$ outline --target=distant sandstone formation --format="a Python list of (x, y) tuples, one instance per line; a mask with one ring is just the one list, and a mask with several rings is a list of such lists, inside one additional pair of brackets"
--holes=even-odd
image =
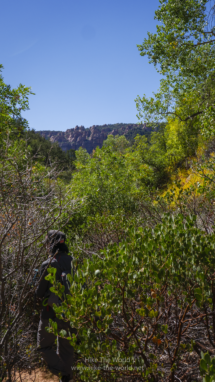
[(77, 126), (74, 128), (68, 129), (64, 132), (60, 131), (52, 131), (48, 130), (42, 131), (38, 131), (41, 135), (52, 142), (57, 142), (62, 149), (62, 150), (66, 151), (70, 149), (78, 150), (80, 146), (85, 149), (90, 153), (98, 146), (101, 148), (104, 140), (106, 140), (108, 135), (124, 135), (128, 138), (138, 133), (144, 135), (151, 132), (152, 128), (146, 126), (146, 124), (141, 125), (139, 124), (124, 124), (120, 124), (110, 125), (94, 125), (89, 128), (85, 128), (84, 126)]

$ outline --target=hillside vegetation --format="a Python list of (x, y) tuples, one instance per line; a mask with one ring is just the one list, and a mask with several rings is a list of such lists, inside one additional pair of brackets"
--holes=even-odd
[[(0, 166), (1, 176), (0, 199), (0, 294), (0, 380), (14, 381), (14, 371), (24, 372), (27, 368), (34, 369), (44, 365), (36, 350), (36, 331), (39, 315), (39, 305), (33, 303), (33, 293), (37, 284), (31, 281), (35, 270), (46, 256), (44, 238), (48, 229), (59, 229), (66, 232), (70, 252), (74, 258), (75, 276), (70, 278), (71, 292), (59, 307), (55, 306), (56, 316), (69, 322), (74, 330), (69, 334), (64, 331), (59, 332), (56, 323), (50, 320), (48, 331), (65, 338), (73, 344), (75, 351), (74, 380), (79, 381), (116, 382), (127, 381), (161, 382), (192, 381), (211, 382), (215, 380), (215, 187), (214, 58), (214, 4), (206, 0), (160, 0), (160, 6), (155, 15), (159, 23), (155, 34), (149, 33), (143, 44), (138, 46), (141, 55), (147, 55), (162, 76), (160, 90), (150, 98), (137, 96), (136, 102), (139, 120), (160, 128), (149, 136), (139, 135), (130, 141), (123, 135), (109, 135), (101, 148), (97, 147), (90, 155), (83, 147), (67, 156), (59, 150), (57, 161), (47, 153), (47, 149), (34, 149), (34, 132), (28, 132), (27, 123), (21, 116), (21, 110), (27, 109), (30, 89), (22, 86), (12, 91), (0, 78), (1, 105)], [(52, 282), (55, 293), (62, 298), (63, 288), (55, 279), (55, 270), (49, 267), (47, 279)], [(47, 148), (57, 154), (57, 147), (49, 142)], [(61, 175), (70, 170), (70, 178)], [(46, 145), (46, 141), (41, 139), (41, 147)]]

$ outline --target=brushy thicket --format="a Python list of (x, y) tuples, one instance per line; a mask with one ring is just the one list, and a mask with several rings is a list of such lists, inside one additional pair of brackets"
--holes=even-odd
[[(148, 137), (137, 135), (133, 142), (127, 141), (125, 137), (109, 136), (101, 149), (97, 148), (91, 156), (82, 148), (67, 158), (60, 151), (59, 160), (54, 164), (50, 154), (47, 158), (37, 144), (33, 143), (34, 133), (29, 133), (30, 141), (26, 141), (27, 122), (21, 118), (20, 112), (28, 107), (29, 89), (21, 86), (13, 91), (1, 81), (0, 116), (1, 173), (0, 278), (1, 295), (0, 314), (0, 380), (14, 380), (16, 371), (22, 372), (28, 368), (35, 369), (41, 362), (37, 355), (35, 337), (39, 314), (31, 315), (34, 309), (32, 297), (35, 286), (30, 283), (34, 271), (45, 257), (43, 238), (49, 228), (63, 229), (67, 235), (69, 248), (77, 268), (75, 279), (71, 278), (71, 292), (61, 306), (54, 308), (58, 317), (68, 321), (78, 332), (68, 337), (75, 349), (74, 379), (78, 381), (122, 381), (149, 382), (198, 381), (211, 382), (215, 380), (215, 254), (214, 222), (215, 218), (214, 91), (214, 5), (207, 1), (189, 0), (161, 0), (155, 17), (161, 22), (155, 34), (150, 34), (139, 47), (142, 56), (146, 54), (164, 77), (159, 92), (149, 99), (144, 96), (136, 100), (140, 119), (161, 126)], [(62, 297), (63, 289), (55, 279), (54, 269), (48, 268), (48, 279), (52, 282), (55, 293)], [(57, 324), (51, 321), (48, 330), (61, 337), (67, 335), (64, 331), (58, 332)], [(206, 5), (211, 5), (210, 12), (206, 12)], [(66, 171), (70, 171), (69, 176), (64, 176)]]
[[(71, 188), (72, 196), (81, 198), (78, 211), (74, 214), (65, 228), (70, 238), (70, 249), (79, 264), (74, 283), (71, 278), (71, 295), (56, 311), (60, 318), (63, 314), (79, 334), (68, 339), (72, 342), (77, 354), (77, 380), (114, 381), (148, 381), (201, 380), (199, 365), (203, 353), (214, 354), (215, 340), (215, 322), (214, 317), (215, 291), (214, 287), (215, 273), (214, 262), (215, 244), (213, 231), (215, 211), (214, 204), (215, 200), (213, 179), (214, 159), (212, 155), (207, 159), (202, 156), (196, 157), (187, 169), (175, 171), (172, 181), (158, 190), (152, 189), (153, 183), (146, 187), (146, 178), (149, 174), (149, 182), (157, 182), (156, 177), (152, 177), (142, 155), (141, 137), (137, 137), (137, 146), (130, 146), (123, 137), (115, 138), (110, 137), (102, 149), (97, 149), (91, 159), (82, 149), (77, 152), (77, 170), (74, 174)], [(51, 268), (49, 278), (55, 285), (56, 293), (62, 297), (62, 290), (56, 281)], [(202, 374), (208, 368), (202, 360)], [(56, 335), (58, 330), (53, 324), (53, 329)], [(214, 376), (213, 364), (210, 369)], [(150, 150), (154, 152), (152, 144)]]
[[(66, 190), (65, 185), (68, 181), (65, 171), (71, 171), (73, 157), (69, 154), (65, 155), (58, 147), (53, 146), (33, 132), (27, 130), (27, 121), (21, 118), (21, 111), (28, 109), (28, 96), (31, 90), (21, 85), (16, 89), (12, 89), (3, 82), (4, 78), (0, 77), (0, 380), (15, 380), (20, 372), (24, 370), (30, 371), (39, 367), (42, 363), (36, 351), (36, 336), (40, 306), (34, 302), (34, 293), (36, 286), (32, 281), (35, 271), (46, 257), (43, 240), (48, 230), (54, 227), (64, 226), (75, 209), (74, 203), (67, 195), (70, 187)], [(46, 150), (46, 157), (44, 153), (44, 146)]]
[[(80, 209), (70, 220), (66, 228), (70, 241), (71, 249), (79, 264), (75, 279), (71, 281), (71, 294), (61, 306), (55, 309), (60, 318), (62, 314), (77, 330), (77, 338), (73, 334), (68, 340), (72, 342), (77, 354), (77, 369), (75, 379), (85, 381), (215, 381), (215, 315), (214, 222), (214, 108), (214, 4), (207, 1), (187, 0), (182, 2), (173, 0), (161, 0), (155, 17), (161, 22), (155, 34), (149, 33), (143, 44), (138, 46), (142, 55), (147, 55), (164, 77), (159, 92), (149, 99), (138, 97), (136, 101), (140, 119), (151, 124), (164, 121), (159, 130), (151, 134), (149, 141), (144, 136), (136, 136), (133, 146), (123, 137), (109, 137), (102, 149), (96, 149), (91, 158), (81, 148), (76, 155), (76, 169), (71, 186), (72, 197), (80, 197)], [(48, 277), (54, 284), (56, 292), (61, 297), (62, 291), (54, 276), (54, 271), (50, 268)], [(57, 333), (57, 326), (50, 322), (50, 331)], [(212, 7), (206, 11), (206, 5)]]
[(38, 323), (38, 307), (34, 303), (34, 297), (35, 285), (31, 282), (36, 269), (46, 257), (43, 240), (48, 230), (55, 225), (65, 225), (68, 219), (64, 213), (69, 209), (71, 214), (73, 210), (73, 203), (67, 197), (65, 189), (58, 178), (59, 173), (55, 167), (44, 168), (33, 163), (31, 155), (25, 148), (24, 142), (19, 142), (18, 146), (8, 141), (6, 146), (1, 146), (0, 167), (0, 273), (1, 288), (0, 311), (0, 378), (3, 379), (7, 376), (9, 380), (15, 377), (15, 372), (25, 369), (30, 369), (40, 365), (41, 361), (36, 352), (36, 334)]

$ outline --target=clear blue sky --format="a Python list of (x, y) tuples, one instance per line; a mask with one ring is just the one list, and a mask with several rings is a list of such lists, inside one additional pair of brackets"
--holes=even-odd
[(37, 0), (0, 0), (1, 21), (0, 26), (0, 63), (4, 65), (3, 75), (5, 82), (15, 88), (20, 83), (31, 87), (36, 96), (30, 96), (30, 110), (23, 115), (29, 122), (30, 127), (36, 130), (64, 130), (80, 125), (87, 127), (98, 124), (119, 123), (137, 123), (135, 100), (137, 95), (145, 94), (149, 97), (159, 86), (159, 77), (153, 65), (149, 65), (147, 57), (141, 57), (136, 45), (141, 44), (148, 31), (155, 32), (156, 28), (154, 13), (159, 4), (159, 0)]

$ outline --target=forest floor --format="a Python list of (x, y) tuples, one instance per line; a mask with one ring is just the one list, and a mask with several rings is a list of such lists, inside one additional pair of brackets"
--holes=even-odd
[(59, 378), (56, 376), (55, 376), (50, 372), (45, 369), (37, 369), (30, 372), (23, 372), (19, 375), (18, 373), (16, 376), (16, 382), (59, 382)]

